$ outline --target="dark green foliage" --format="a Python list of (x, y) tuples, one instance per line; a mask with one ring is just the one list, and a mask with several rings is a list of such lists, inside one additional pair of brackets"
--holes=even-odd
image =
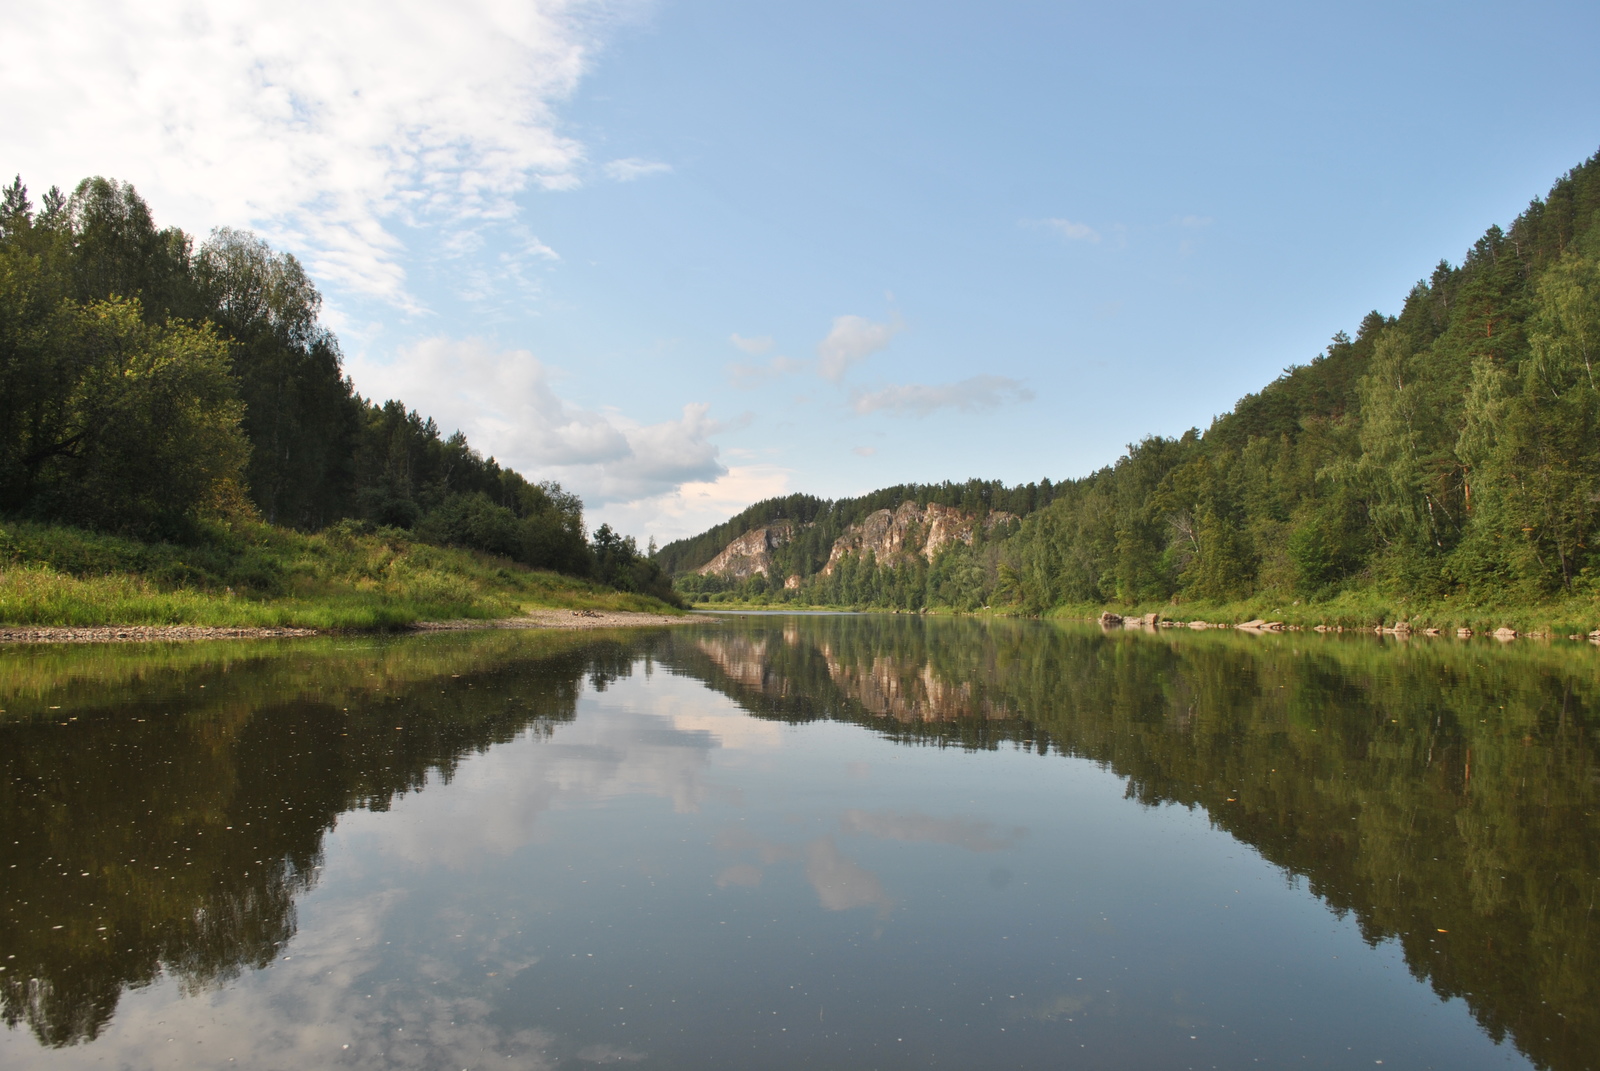
[(156, 538), (187, 538), (204, 517), (257, 510), (268, 522), (311, 532), (345, 519), (409, 531), (414, 538), (494, 553), (524, 564), (583, 576), (610, 569), (630, 591), (666, 590), (651, 569), (633, 564), (608, 566), (587, 546), (580, 499), (552, 483), (536, 484), (474, 451), (460, 433), (444, 438), (435, 424), (396, 400), (378, 404), (359, 397), (344, 374), (337, 339), (320, 323), (321, 297), (294, 256), (278, 253), (250, 233), (220, 228), (198, 249), (180, 229), (157, 229), (148, 207), (130, 185), (98, 177), (82, 181), (69, 199), (52, 189), (37, 211), (19, 177), (0, 192), (0, 512)]
[(676, 607), (683, 603), (673, 588), (671, 579), (654, 559), (640, 552), (633, 537), (619, 535), (606, 523), (593, 533), (593, 548), (596, 579), (621, 591), (653, 596)]

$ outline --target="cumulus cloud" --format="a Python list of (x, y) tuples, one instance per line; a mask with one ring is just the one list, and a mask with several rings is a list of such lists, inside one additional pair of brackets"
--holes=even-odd
[(776, 343), (771, 336), (765, 336), (745, 337), (733, 332), (730, 336), (731, 343), (740, 350), (750, 356), (760, 356), (770, 351)]
[(442, 337), (424, 340), (404, 350), (389, 364), (352, 360), (352, 372), (364, 388), (382, 397), (400, 397), (437, 421), (446, 434), (459, 428), (476, 447), (535, 479), (556, 479), (594, 505), (640, 499), (672, 492), (688, 483), (714, 480), (728, 473), (711, 438), (726, 426), (710, 418), (707, 404), (685, 404), (678, 419), (645, 425), (616, 413), (584, 409), (562, 399), (554, 389), (550, 370), (527, 350), (502, 350), (478, 339), (456, 340)]
[(858, 390), (852, 394), (852, 406), (856, 412), (863, 415), (878, 411), (901, 415), (925, 416), (941, 408), (954, 408), (968, 413), (995, 408), (1009, 402), (1025, 402), (1033, 399), (1034, 394), (1013, 378), (991, 375), (979, 375), (959, 382), (939, 385), (911, 384), (891, 385), (874, 391)]
[(1097, 243), (1101, 241), (1101, 234), (1092, 227), (1086, 224), (1062, 218), (1049, 218), (1041, 221), (1041, 225), (1051, 230), (1067, 240)]
[(637, 158), (625, 158), (608, 162), (603, 169), (607, 177), (619, 182), (629, 182), (656, 174), (669, 173), (674, 169), (669, 164)]
[(857, 315), (844, 315), (835, 318), (828, 334), (818, 345), (819, 374), (831, 381), (838, 382), (850, 367), (885, 349), (896, 334), (905, 328), (898, 315), (887, 322), (876, 322)]
[(792, 471), (772, 464), (729, 465), (727, 472), (714, 479), (688, 482), (662, 494), (633, 501), (607, 504), (594, 511), (594, 517), (612, 524), (621, 531), (636, 533), (642, 540), (647, 533), (653, 535), (662, 543), (701, 532), (725, 520), (755, 502), (788, 493)]
[(37, 187), (102, 173), (133, 181), (162, 218), (201, 232), (216, 224), (249, 224), (304, 256), (317, 279), (405, 306), (414, 304), (407, 294), (400, 228), (437, 224), (469, 228), (515, 216), (514, 196), (529, 188), (559, 189), (577, 185), (584, 160), (582, 144), (558, 132), (553, 107), (569, 97), (592, 62), (600, 16), (626, 0), (466, 0), (396, 4), (365, 0), (330, 5), (312, 0), (241, 0), (223, 5), (180, 0), (59, 0), (49, 5), (17, 5), (7, 12), (8, 59), (0, 68), (0, 93), (12, 100), (50, 101), (50, 107), (16, 109), (7, 119), (7, 162)]

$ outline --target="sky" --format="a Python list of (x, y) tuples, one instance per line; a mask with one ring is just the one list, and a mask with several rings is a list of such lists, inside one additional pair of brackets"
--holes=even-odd
[(553, 479), (584, 497), (589, 521), (662, 542), (701, 531), (763, 497), (800, 491), (833, 498), (909, 481), (1076, 478), (1114, 461), (1132, 441), (1201, 427), (1375, 309), (1394, 314), (1408, 289), (1600, 148), (1600, 5), (1590, 3), (1002, 3), (668, 0), (232, 0), (57, 0), (49, 5), (3, 0), (8, 44), (0, 85), (9, 108), (0, 160), (36, 193), (98, 173), (134, 183), (162, 225), (249, 227), (308, 265), (358, 392), (402, 401), (533, 479)]

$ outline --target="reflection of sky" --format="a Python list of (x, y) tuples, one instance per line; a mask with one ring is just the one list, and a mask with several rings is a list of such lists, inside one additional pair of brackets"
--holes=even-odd
[(1443, 1004), (1410, 978), (1395, 948), (1366, 949), (1354, 927), (1193, 812), (1131, 803), (1115, 776), (1088, 763), (1008, 749), (981, 753), (894, 744), (851, 725), (761, 722), (689, 678), (656, 672), (584, 692), (576, 720), (464, 759), (452, 777), (398, 800), (388, 813), (349, 812), (328, 839), (320, 884), (300, 901), (298, 934), (274, 964), (218, 990), (185, 996), (170, 981), (127, 994), (106, 1035), (88, 1046), (41, 1052), (24, 1029), (0, 1034), (0, 1062), (8, 1067), (535, 1068), (625, 1063), (659, 1067), (872, 1066), (880, 1063), (1051, 1066), (1074, 1050), (1105, 1066), (1284, 1064), (1307, 1053), (1327, 1066), (1502, 1066), (1517, 1054), (1490, 1046), (1459, 1004)]

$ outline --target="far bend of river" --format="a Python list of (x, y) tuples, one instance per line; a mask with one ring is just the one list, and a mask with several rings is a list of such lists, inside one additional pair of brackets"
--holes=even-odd
[(480, 632), (385, 638), (0, 649), (0, 1065), (8, 1069), (107, 1068), (862, 1068), (1594, 1068), (1600, 1065), (1600, 652), (1585, 645), (1100, 630), (1033, 622), (847, 616), (742, 616), (703, 626), (616, 633)]

